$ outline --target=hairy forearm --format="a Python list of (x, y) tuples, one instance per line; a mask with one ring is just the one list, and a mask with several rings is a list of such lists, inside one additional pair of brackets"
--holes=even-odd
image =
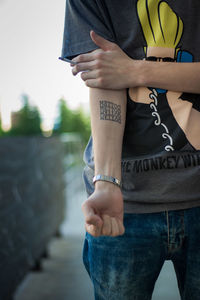
[[(129, 79), (135, 84), (135, 76), (137, 76), (138, 86), (142, 86), (160, 88), (169, 90), (173, 91), (193, 93), (200, 93), (200, 63), (179, 63), (171, 62), (173, 63), (163, 62), (137, 61), (133, 61), (132, 67), (129, 68), (134, 70), (134, 72), (138, 69), (138, 73), (132, 73), (132, 79)], [(130, 87), (132, 85), (130, 81)]]
[(122, 142), (124, 130), (126, 111), (126, 90), (106, 90), (102, 89), (92, 88), (90, 90), (90, 99), (91, 121), (92, 132), (94, 151), (95, 175), (99, 174), (111, 176), (121, 179), (121, 160)]

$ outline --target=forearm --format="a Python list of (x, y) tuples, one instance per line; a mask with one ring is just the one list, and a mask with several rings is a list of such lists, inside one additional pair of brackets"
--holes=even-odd
[(90, 90), (90, 99), (91, 121), (92, 132), (94, 152), (95, 175), (99, 174), (111, 176), (121, 179), (121, 158), (122, 144), (124, 129), (126, 113), (126, 90), (108, 90), (92, 88)]
[[(133, 61), (132, 69), (134, 69), (134, 72), (130, 80), (134, 83), (129, 85), (131, 86), (135, 85), (135, 76), (138, 76), (138, 86), (142, 86), (160, 88), (173, 91), (193, 93), (200, 93), (200, 63), (177, 63), (159, 62), (139, 61), (135, 61), (135, 65)], [(138, 75), (135, 72), (135, 66), (138, 71)]]

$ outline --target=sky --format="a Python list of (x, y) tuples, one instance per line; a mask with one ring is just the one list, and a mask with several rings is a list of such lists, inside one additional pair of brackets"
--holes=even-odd
[(0, 106), (1, 116), (4, 128), (8, 127), (10, 123), (10, 112), (20, 109), (22, 103), (21, 98), (23, 93), (29, 96), (31, 104), (36, 105), (40, 111), (43, 121), (43, 129), (48, 130), (52, 128), (57, 112), (57, 103), (60, 98), (64, 98), (71, 109), (77, 108), (80, 104), (86, 110), (88, 110), (88, 89), (80, 78), (72, 75), (70, 65), (58, 59), (61, 54), (64, 25), (65, 0), (0, 0)]

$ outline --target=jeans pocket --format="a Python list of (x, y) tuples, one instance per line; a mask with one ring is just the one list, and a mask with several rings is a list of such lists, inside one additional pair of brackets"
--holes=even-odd
[(84, 266), (85, 266), (85, 268), (89, 275), (90, 276), (89, 260), (88, 257), (89, 253), (88, 252), (89, 247), (88, 246), (88, 241), (86, 237), (85, 239), (83, 249), (82, 257)]

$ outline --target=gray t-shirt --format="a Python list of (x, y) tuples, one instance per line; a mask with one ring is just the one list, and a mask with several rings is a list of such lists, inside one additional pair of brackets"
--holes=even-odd
[[(200, 94), (176, 92), (150, 87), (131, 88), (127, 89), (127, 108), (126, 123), (123, 142), (122, 165), (122, 189), (125, 207), (125, 212), (133, 213), (154, 212), (166, 210), (188, 208), (200, 205)], [(200, 0), (179, 0), (173, 1), (147, 0), (67, 0), (62, 53), (62, 57), (70, 58), (97, 48), (90, 38), (89, 32), (92, 29), (105, 38), (119, 45), (127, 55), (134, 59), (161, 60), (176, 63), (200, 62)], [(86, 165), (84, 176), (88, 193), (92, 193), (93, 189), (92, 181), (94, 165), (91, 137), (85, 151), (84, 158)]]

